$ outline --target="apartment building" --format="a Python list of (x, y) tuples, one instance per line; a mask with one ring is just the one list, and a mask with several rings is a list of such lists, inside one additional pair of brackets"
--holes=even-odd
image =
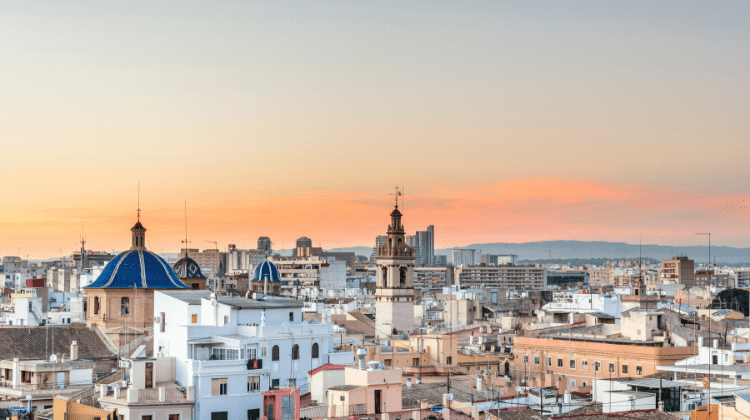
[(441, 291), (443, 287), (449, 287), (453, 282), (453, 267), (444, 267), (423, 266), (414, 268), (414, 286), (417, 291), (422, 292), (430, 292), (437, 293)]
[(222, 253), (217, 249), (205, 249), (201, 251), (198, 249), (181, 249), (180, 258), (181, 259), (188, 255), (199, 265), (204, 274), (208, 275), (211, 274), (215, 274), (218, 272), (222, 257)]
[(299, 287), (344, 288), (346, 285), (346, 262), (339, 260), (329, 261), (326, 257), (316, 256), (272, 256), (267, 258), (278, 268), (282, 289), (293, 289)]
[(676, 284), (682, 284), (689, 288), (691, 288), (697, 285), (695, 279), (695, 268), (694, 261), (689, 259), (685, 256), (673, 257), (671, 260), (662, 260), (661, 265), (660, 276), (663, 283), (670, 281), (674, 282)]
[(481, 263), (481, 250), (477, 249), (452, 249), (453, 263), (454, 266), (472, 266), (477, 265)]
[(495, 288), (505, 288), (514, 290), (523, 289), (542, 290), (547, 284), (547, 275), (546, 268), (534, 265), (522, 266), (513, 265), (491, 266), (478, 265), (476, 266), (459, 266), (455, 267), (454, 277), (461, 287), (468, 288), (490, 287)]

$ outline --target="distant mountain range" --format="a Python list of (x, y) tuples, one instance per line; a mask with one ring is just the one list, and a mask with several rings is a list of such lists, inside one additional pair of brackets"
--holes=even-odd
[[(459, 248), (470, 249), (480, 249), (483, 254), (515, 254), (519, 256), (519, 260), (561, 260), (578, 258), (583, 259), (607, 258), (611, 259), (639, 258), (640, 245), (621, 242), (593, 241), (589, 242), (585, 241), (565, 240), (567, 241), (548, 241), (517, 243), (495, 243), (473, 244)], [(672, 246), (649, 244), (642, 244), (642, 258), (662, 260), (681, 255), (685, 255), (699, 263), (706, 263), (708, 259), (708, 246)], [(738, 248), (722, 246), (711, 246), (711, 259), (715, 259), (717, 264), (750, 263), (750, 248)], [(450, 262), (452, 249), (436, 249), (435, 253), (441, 255), (447, 255)]]

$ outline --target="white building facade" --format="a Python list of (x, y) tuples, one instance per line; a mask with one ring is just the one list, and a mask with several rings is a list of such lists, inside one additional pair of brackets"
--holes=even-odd
[(351, 352), (333, 352), (333, 325), (329, 322), (320, 323), (303, 321), (302, 302), (285, 298), (269, 298), (262, 300), (216, 296), (207, 291), (156, 291), (154, 298), (154, 355), (175, 357), (175, 379), (181, 386), (195, 386), (195, 420), (210, 420), (216, 416), (230, 420), (243, 420), (259, 416), (262, 411), (262, 391), (283, 386), (299, 386), (302, 393), (308, 392), (307, 372), (326, 363), (354, 364)]

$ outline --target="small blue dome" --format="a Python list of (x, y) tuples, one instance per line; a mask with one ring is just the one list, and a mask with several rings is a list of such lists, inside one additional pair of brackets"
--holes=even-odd
[(265, 260), (256, 266), (253, 273), (252, 281), (258, 282), (259, 281), (265, 281), (267, 277), (268, 282), (279, 282), (280, 278), (278, 268), (271, 261)]
[(156, 254), (147, 250), (130, 250), (120, 254), (108, 263), (96, 281), (90, 284), (87, 288), (133, 288), (176, 289), (188, 288), (189, 287), (180, 281), (170, 266), (160, 257)]
[(196, 261), (189, 257), (190, 256), (186, 256), (179, 260), (173, 267), (174, 271), (178, 278), (183, 279), (204, 279), (206, 278), (202, 273), (200, 268)]

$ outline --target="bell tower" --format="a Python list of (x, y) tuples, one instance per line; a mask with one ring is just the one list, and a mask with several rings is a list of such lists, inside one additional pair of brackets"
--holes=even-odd
[(393, 334), (410, 333), (413, 329), (413, 320), (414, 290), (413, 281), (415, 262), (415, 250), (406, 244), (404, 227), (401, 222), (402, 213), (398, 210), (398, 197), (400, 193), (397, 189), (395, 209), (390, 213), (391, 222), (388, 227), (386, 243), (378, 248), (376, 260), (376, 338), (387, 338)]

